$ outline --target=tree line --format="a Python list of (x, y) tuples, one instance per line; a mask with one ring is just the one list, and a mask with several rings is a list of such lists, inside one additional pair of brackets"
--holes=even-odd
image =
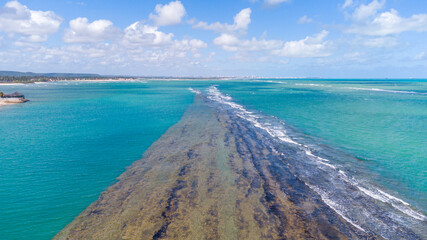
[(101, 80), (104, 79), (120, 79), (124, 77), (106, 77), (86, 78), (66, 77), (56, 77), (36, 76), (0, 76), (0, 83), (24, 83), (45, 82), (53, 81), (66, 80), (70, 81), (74, 80), (78, 80), (97, 79)]

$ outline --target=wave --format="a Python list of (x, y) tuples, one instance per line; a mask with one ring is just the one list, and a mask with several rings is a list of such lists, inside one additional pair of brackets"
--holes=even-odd
[[(390, 93), (403, 94), (420, 95), (427, 95), (427, 92), (406, 91), (402, 90), (394, 90), (375, 88), (369, 88), (351, 87), (337, 87), (335, 88), (344, 89), (356, 90), (365, 91), (381, 92)], [(293, 85), (299, 86), (303, 86), (322, 87), (332, 88), (335, 86), (331, 85), (324, 84), (304, 83), (296, 83)]]
[(398, 90), (391, 90), (375, 88), (367, 88), (349, 87), (345, 87), (348, 89), (357, 90), (368, 91), (383, 92), (392, 93), (409, 94), (426, 95), (427, 95), (427, 93), (425, 92), (406, 91)]
[(252, 80), (252, 82), (260, 82), (271, 83), (286, 84), (289, 82), (280, 81), (268, 80)]
[(339, 215), (345, 220), (354, 226), (358, 229), (364, 232), (366, 232), (367, 231), (351, 220), (352, 219), (347, 218), (344, 212), (345, 210), (343, 209), (344, 207), (331, 200), (332, 199), (328, 198), (328, 194), (320, 189), (314, 186), (307, 184), (310, 188), (319, 194), (324, 202)]
[[(283, 157), (287, 157), (280, 148), (291, 148), (297, 151), (297, 155), (302, 157), (297, 161), (291, 163), (288, 158), (286, 161), (288, 165), (294, 169), (295, 174), (308, 186), (321, 197), (322, 201), (326, 204), (344, 219), (361, 231), (366, 231), (366, 228), (376, 228), (385, 238), (393, 236), (393, 228), (397, 229), (399, 225), (395, 222), (399, 222), (404, 225), (419, 224), (413, 221), (426, 221), (427, 217), (421, 213), (413, 209), (411, 205), (403, 200), (381, 190), (365, 180), (361, 181), (349, 176), (337, 163), (333, 162), (322, 154), (319, 155), (320, 151), (309, 146), (302, 139), (299, 141), (292, 137), (293, 130), (282, 121), (272, 116), (268, 116), (248, 110), (240, 104), (235, 103), (231, 97), (220, 92), (216, 86), (210, 86), (206, 92), (206, 97), (211, 101), (232, 112), (237, 117), (249, 123), (253, 127), (280, 143), (277, 145), (272, 145), (272, 149)], [(202, 91), (189, 90), (201, 95)], [(373, 207), (371, 202), (378, 202)], [(392, 220), (385, 220), (392, 218)]]
[(309, 86), (324, 87), (330, 87), (329, 85), (319, 84), (307, 84), (301, 83), (297, 83), (294, 85), (301, 86)]
[(202, 92), (200, 90), (196, 90), (190, 87), (189, 86), (188, 90), (193, 93), (197, 94), (201, 94)]

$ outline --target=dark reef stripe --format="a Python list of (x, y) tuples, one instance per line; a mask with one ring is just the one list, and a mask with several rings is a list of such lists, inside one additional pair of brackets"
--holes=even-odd
[[(321, 196), (307, 185), (305, 177), (298, 172), (304, 167), (304, 158), (300, 158), (298, 149), (291, 145), (279, 144), (273, 139), (236, 114), (233, 110), (202, 95), (196, 95), (194, 103), (186, 112), (180, 122), (173, 126), (158, 140), (151, 146), (142, 159), (136, 162), (121, 175), (118, 182), (106, 190), (95, 203), (91, 205), (57, 235), (54, 239), (382, 239), (381, 232), (376, 232), (374, 227), (366, 231), (360, 230), (341, 216), (324, 202)], [(408, 229), (400, 225), (395, 239), (422, 239)], [(319, 181), (327, 181), (319, 177)]]

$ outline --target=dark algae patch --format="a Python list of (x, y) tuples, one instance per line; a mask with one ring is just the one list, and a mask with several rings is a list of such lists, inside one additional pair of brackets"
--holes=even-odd
[[(54, 239), (228, 239), (383, 239), (380, 234), (374, 231), (359, 229), (345, 219), (325, 203), (320, 196), (304, 183), (289, 165), (297, 153), (292, 148), (275, 149), (268, 138), (228, 111), (217, 107), (202, 95), (198, 95), (179, 123), (170, 128), (161, 138), (152, 145), (141, 160), (135, 162), (119, 177), (119, 181), (102, 193), (97, 201), (92, 204), (59, 233)], [(401, 235), (396, 235), (396, 239), (422, 239), (404, 227), (400, 227)]]

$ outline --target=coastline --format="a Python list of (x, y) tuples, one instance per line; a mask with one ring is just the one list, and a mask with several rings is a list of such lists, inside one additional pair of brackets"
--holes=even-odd
[(210, 78), (159, 78), (143, 77), (141, 78), (133, 78), (113, 79), (115, 78), (107, 79), (66, 79), (54, 80), (44, 81), (22, 82), (15, 82), (11, 83), (7, 82), (0, 82), (0, 86), (13, 86), (17, 85), (40, 84), (45, 84), (57, 82), (86, 82), (101, 83), (128, 82), (136, 82), (159, 81), (166, 81), (164, 82), (173, 81), (211, 81), (209, 80), (223, 81), (239, 79), (247, 79), (245, 78), (214, 78), (216, 77)]
[(131, 82), (136, 80), (138, 79), (72, 79), (74, 80), (69, 79), (65, 79), (63, 80), (55, 80), (43, 81), (23, 82), (0, 82), (0, 86), (10, 86), (19, 85), (38, 84), (45, 84), (55, 82)]
[(118, 178), (118, 182), (103, 192), (97, 201), (92, 204), (58, 234), (54, 239), (86, 239), (90, 238), (107, 239), (202, 239), (281, 239), (285, 238), (350, 239), (382, 238), (380, 234), (407, 239), (421, 239), (415, 233), (390, 219), (380, 216), (385, 223), (391, 225), (390, 229), (380, 230), (361, 221), (349, 219), (337, 209), (305, 182), (283, 160), (288, 157), (290, 162), (300, 154), (294, 148), (274, 149), (268, 145), (264, 136), (230, 114), (226, 110), (214, 107), (202, 97), (197, 95), (194, 103), (187, 111), (179, 123), (173, 126), (144, 153), (144, 158), (134, 163)]

